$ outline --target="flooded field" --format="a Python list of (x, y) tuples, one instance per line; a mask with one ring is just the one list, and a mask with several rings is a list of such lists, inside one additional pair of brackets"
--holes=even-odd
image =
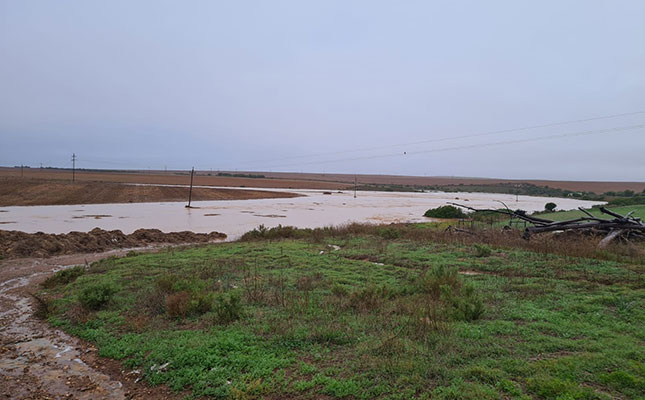
[(580, 206), (589, 207), (599, 203), (572, 199), (521, 196), (481, 193), (448, 193), (358, 192), (356, 199), (352, 191), (338, 192), (324, 192), (317, 190), (287, 190), (304, 196), (297, 198), (193, 202), (194, 208), (185, 208), (185, 203), (175, 202), (151, 203), (4, 207), (0, 208), (0, 229), (29, 232), (66, 233), (73, 231), (88, 231), (97, 227), (108, 230), (118, 229), (128, 234), (140, 228), (156, 228), (165, 232), (186, 230), (204, 233), (214, 231), (226, 233), (229, 240), (234, 240), (244, 233), (262, 224), (269, 228), (280, 224), (308, 228), (343, 224), (351, 222), (380, 223), (430, 221), (422, 215), (428, 209), (443, 205), (451, 201), (477, 208), (502, 208), (501, 200), (510, 208), (531, 211), (542, 210), (547, 202), (555, 202), (559, 209), (574, 209)]

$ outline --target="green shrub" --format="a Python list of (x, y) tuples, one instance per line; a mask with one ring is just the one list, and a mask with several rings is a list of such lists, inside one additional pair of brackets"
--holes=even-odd
[(444, 218), (448, 219), (465, 218), (466, 214), (458, 208), (450, 205), (445, 205), (447, 206), (443, 206), (436, 208), (427, 210), (423, 216), (434, 218)]
[(76, 267), (65, 269), (57, 272), (53, 275), (45, 280), (42, 284), (43, 287), (48, 288), (52, 288), (56, 286), (61, 285), (67, 284), (72, 282), (85, 273), (85, 268), (81, 266), (76, 266)]
[(218, 318), (218, 322), (225, 324), (235, 321), (243, 317), (243, 310), (240, 299), (240, 296), (236, 294), (231, 294), (229, 295), (221, 295), (217, 297), (216, 313)]
[(418, 278), (416, 283), (419, 291), (429, 295), (435, 299), (439, 299), (441, 295), (442, 286), (447, 286), (453, 288), (457, 288), (461, 286), (461, 281), (455, 268), (446, 267), (442, 265), (432, 268), (422, 273)]
[(464, 285), (457, 293), (447, 286), (442, 286), (442, 300), (451, 305), (452, 308), (451, 315), (454, 320), (459, 320), (468, 322), (480, 319), (485, 312), (485, 308), (481, 299), (476, 295), (473, 287), (469, 285)]
[(556, 204), (552, 202), (549, 202), (545, 204), (545, 211), (553, 212), (555, 210), (557, 206)]
[(617, 198), (611, 199), (606, 206), (621, 206), (640, 205), (645, 204), (645, 192), (642, 194), (638, 194), (631, 197)]
[(114, 286), (104, 283), (100, 283), (91, 285), (82, 290), (79, 296), (79, 301), (83, 307), (92, 310), (97, 310), (104, 306), (112, 297), (116, 290)]
[(268, 229), (262, 224), (253, 230), (248, 232), (244, 233), (240, 239), (242, 241), (247, 241), (267, 239), (272, 240), (292, 238), (301, 238), (310, 235), (312, 231), (311, 229), (299, 229), (292, 226), (285, 226), (279, 225), (276, 227)]
[(199, 293), (193, 297), (190, 303), (190, 312), (199, 315), (204, 314), (211, 311), (213, 307), (214, 297), (212, 293)]
[(475, 251), (475, 255), (478, 257), (487, 257), (491, 255), (492, 251), (490, 247), (484, 244), (474, 244)]
[(392, 240), (396, 239), (400, 237), (400, 232), (397, 230), (393, 228), (384, 228), (379, 230), (379, 234), (383, 239)]
[(420, 292), (426, 294), (435, 301), (440, 300), (446, 313), (454, 320), (471, 321), (481, 318), (485, 311), (485, 307), (480, 297), (476, 295), (474, 287), (468, 285), (464, 285), (455, 268), (449, 268), (442, 266), (437, 266), (421, 274), (417, 281), (417, 287)]

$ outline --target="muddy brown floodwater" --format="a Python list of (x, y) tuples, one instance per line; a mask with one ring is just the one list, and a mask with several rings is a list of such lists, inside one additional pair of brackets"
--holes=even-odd
[[(72, 337), (33, 316), (34, 301), (30, 293), (37, 292), (39, 283), (55, 271), (69, 266), (83, 264), (111, 256), (124, 254), (129, 250), (118, 250), (97, 254), (68, 255), (44, 259), (35, 258), (0, 261), (0, 398), (23, 399), (172, 399), (186, 395), (171, 392), (163, 387), (150, 388), (138, 380), (140, 376), (137, 371), (123, 371), (117, 361), (99, 358), (96, 349), (87, 343)], [(151, 251), (155, 248), (138, 249), (138, 251)]]
[(1, 207), (0, 217), (1, 229), (32, 233), (41, 232), (58, 234), (73, 231), (88, 232), (97, 227), (106, 230), (120, 230), (126, 234), (142, 228), (158, 229), (165, 232), (179, 231), (206, 232), (215, 231), (225, 233), (229, 240), (235, 240), (245, 233), (261, 225), (271, 228), (279, 225), (312, 228), (345, 224), (353, 222), (385, 224), (389, 223), (426, 222), (430, 220), (422, 216), (427, 209), (445, 205), (449, 202), (458, 202), (476, 208), (503, 208), (502, 202), (512, 209), (521, 209), (530, 212), (544, 209), (546, 202), (556, 202), (558, 209), (567, 210), (582, 207), (588, 208), (601, 202), (584, 201), (571, 198), (553, 198), (481, 193), (444, 193), (440, 192), (422, 193), (400, 192), (359, 192), (356, 199), (352, 191), (338, 192), (324, 192), (312, 190), (296, 190), (300, 197), (285, 199), (272, 199), (192, 202), (193, 208), (186, 208), (184, 203), (169, 202), (161, 203), (105, 204), (52, 206)]

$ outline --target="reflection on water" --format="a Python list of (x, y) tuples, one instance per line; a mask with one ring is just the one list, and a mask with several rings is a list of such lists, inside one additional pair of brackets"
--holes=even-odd
[(88, 231), (96, 227), (108, 230), (118, 229), (128, 234), (139, 228), (156, 228), (166, 232), (187, 230), (202, 233), (214, 231), (226, 233), (231, 241), (242, 234), (262, 224), (268, 227), (287, 225), (311, 228), (355, 222), (380, 223), (429, 221), (422, 214), (428, 209), (443, 205), (451, 201), (461, 202), (475, 208), (500, 208), (502, 200), (509, 208), (530, 211), (543, 210), (546, 202), (555, 202), (559, 209), (574, 209), (580, 206), (589, 207), (597, 202), (555, 198), (520, 196), (517, 202), (514, 195), (478, 193), (443, 193), (359, 192), (356, 199), (351, 192), (325, 195), (320, 191), (306, 190), (292, 191), (306, 196), (299, 198), (193, 202), (194, 208), (185, 208), (183, 203), (176, 202), (49, 206), (3, 207), (0, 222), (2, 229), (28, 232), (65, 233), (72, 231)]

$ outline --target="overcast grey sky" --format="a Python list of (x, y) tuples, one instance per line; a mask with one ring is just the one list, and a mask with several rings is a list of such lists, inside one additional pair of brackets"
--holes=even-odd
[(72, 151), (78, 155), (80, 167), (119, 168), (187, 168), (366, 173), (598, 180), (645, 180), (645, 113), (557, 126), (441, 141), (439, 139), (645, 110), (645, 0), (567, 1), (279, 1), (0, 1), (0, 165), (34, 165), (69, 166)]

